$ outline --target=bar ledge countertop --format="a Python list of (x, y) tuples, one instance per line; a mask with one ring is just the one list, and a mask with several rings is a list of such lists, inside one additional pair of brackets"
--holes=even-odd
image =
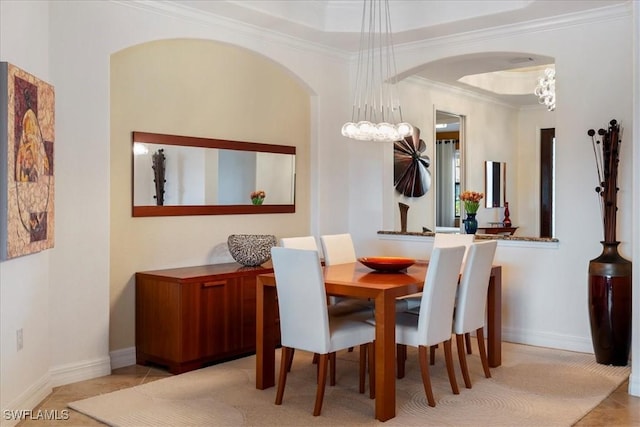
[[(503, 240), (512, 241), (535, 242), (551, 242), (556, 243), (560, 241), (556, 238), (538, 237), (523, 237), (511, 235), (487, 234), (476, 233), (476, 240)], [(431, 237), (435, 236), (436, 232), (413, 232), (391, 231), (380, 230), (376, 234), (383, 235), (412, 236), (420, 236)]]

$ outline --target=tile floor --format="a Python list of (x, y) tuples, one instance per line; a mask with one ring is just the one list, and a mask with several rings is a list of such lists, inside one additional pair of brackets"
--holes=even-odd
[[(87, 426), (101, 426), (105, 424), (65, 407), (67, 403), (73, 401), (154, 381), (172, 375), (161, 369), (135, 365), (114, 370), (111, 375), (54, 388), (52, 393), (31, 413), (36, 414), (38, 410), (56, 411), (60, 418), (68, 418), (59, 420), (25, 419), (18, 424), (19, 427), (48, 426), (54, 427)], [(640, 426), (640, 397), (631, 396), (627, 393), (628, 387), (628, 381), (626, 381), (606, 399), (578, 422), (574, 426), (585, 427), (605, 426), (609, 427)]]

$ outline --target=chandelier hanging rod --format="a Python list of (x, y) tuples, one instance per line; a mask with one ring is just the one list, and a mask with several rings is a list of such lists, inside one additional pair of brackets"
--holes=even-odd
[(395, 53), (392, 35), (389, 0), (364, 0), (361, 26), (360, 43), (357, 59), (357, 63), (354, 102), (352, 109), (352, 120), (344, 125), (342, 129), (342, 134), (350, 138), (360, 140), (391, 141), (400, 140), (412, 133), (412, 126), (404, 122), (397, 92), (397, 69), (395, 61)]

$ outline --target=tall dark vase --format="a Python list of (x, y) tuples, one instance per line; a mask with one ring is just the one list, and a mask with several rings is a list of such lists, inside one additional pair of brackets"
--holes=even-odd
[(603, 251), (601, 255), (589, 262), (589, 312), (592, 338), (596, 360), (600, 364), (619, 366), (624, 366), (628, 364), (631, 343), (632, 271), (632, 263), (621, 256), (618, 251), (619, 242), (610, 242), (602, 241)]
[(476, 217), (476, 213), (467, 213), (467, 218), (463, 220), (466, 235), (467, 234), (475, 234), (477, 231), (478, 225)]

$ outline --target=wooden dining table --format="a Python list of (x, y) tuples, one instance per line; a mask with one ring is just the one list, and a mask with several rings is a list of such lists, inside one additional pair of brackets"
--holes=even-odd
[[(327, 295), (367, 299), (374, 301), (376, 327), (375, 338), (375, 418), (381, 421), (386, 421), (396, 416), (395, 316), (396, 298), (422, 291), (429, 262), (421, 261), (400, 272), (377, 272), (359, 263), (353, 263), (324, 266), (323, 271)], [(275, 385), (275, 350), (279, 340), (277, 322), (277, 296), (275, 284), (275, 275), (271, 274), (259, 274), (257, 284), (256, 331), (256, 388), (263, 390)], [(491, 368), (501, 365), (501, 266), (492, 266), (487, 298), (487, 337), (488, 343), (487, 354)]]

